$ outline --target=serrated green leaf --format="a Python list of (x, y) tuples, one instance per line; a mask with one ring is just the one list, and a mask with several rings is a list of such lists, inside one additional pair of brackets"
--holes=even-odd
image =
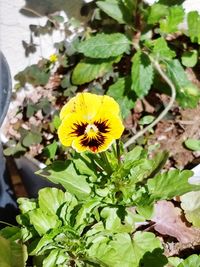
[(163, 59), (167, 59), (168, 60), (174, 58), (176, 55), (176, 53), (169, 48), (167, 44), (167, 43), (163, 37), (161, 37), (153, 41), (153, 51), (152, 51), (154, 58), (158, 60), (158, 61)]
[(190, 50), (192, 51), (188, 51), (184, 52), (181, 58), (182, 64), (187, 67), (193, 67), (197, 64), (198, 58), (198, 54), (197, 50)]
[(36, 208), (36, 204), (35, 200), (27, 199), (29, 198), (25, 198), (21, 197), (23, 198), (19, 198), (18, 197), (17, 202), (19, 206), (20, 212), (23, 214), (27, 212), (35, 209)]
[(91, 217), (91, 212), (92, 214), (93, 210), (98, 208), (101, 204), (100, 199), (96, 197), (96, 198), (91, 199), (83, 204), (78, 212), (78, 213), (75, 220), (76, 220), (74, 228), (76, 229), (81, 233), (84, 228), (88, 225), (92, 223), (93, 223), (94, 219), (92, 215)]
[[(141, 260), (140, 262), (140, 266), (145, 267), (165, 267), (168, 262), (168, 261), (167, 257), (163, 255), (163, 250), (159, 248), (156, 248), (156, 249), (151, 252), (153, 253), (146, 252), (144, 256)], [(171, 265), (170, 267), (172, 267)]]
[(200, 151), (200, 140), (192, 139), (187, 139), (184, 143), (185, 145), (188, 149), (196, 151)]
[(193, 191), (198, 191), (200, 188), (200, 186), (191, 184), (189, 184), (188, 179), (192, 176), (193, 172), (188, 170), (181, 171), (177, 170), (170, 170), (170, 171), (162, 173), (157, 175), (153, 178), (147, 181), (147, 185), (148, 191), (150, 195), (150, 201), (154, 201), (163, 199), (164, 200), (171, 199), (176, 196), (180, 196), (188, 192)]
[(92, 59), (88, 59), (86, 60), (81, 62), (76, 65), (73, 71), (72, 76), (72, 83), (76, 85), (79, 85), (87, 83), (93, 80), (103, 76), (108, 72), (112, 71), (112, 66), (115, 60), (113, 59), (107, 60), (95, 59), (97, 60)]
[(55, 228), (59, 228), (61, 226), (62, 222), (61, 222), (56, 214), (52, 214), (45, 213), (42, 209), (39, 208), (29, 211), (28, 215), (29, 215), (30, 222), (38, 233), (41, 236), (46, 233), (51, 229)]
[(168, 12), (168, 7), (165, 5), (157, 3), (153, 4), (149, 9), (150, 9), (148, 14), (147, 23), (150, 24), (154, 24), (160, 22), (160, 18), (161, 19), (167, 16), (169, 11)]
[(166, 64), (167, 69), (167, 73), (169, 77), (173, 82), (176, 88), (177, 95), (176, 98), (178, 102), (182, 107), (187, 108), (194, 108), (198, 104), (200, 97), (200, 93), (198, 88), (193, 84), (189, 81), (183, 68), (180, 63), (177, 59), (169, 61)]
[(123, 54), (124, 53), (129, 51), (131, 41), (122, 33), (118, 33), (108, 34), (101, 33), (94, 36), (93, 36), (86, 40), (81, 42), (78, 46), (77, 48), (79, 52), (84, 54), (85, 56), (93, 58), (105, 58), (116, 57)]
[(56, 184), (61, 184), (66, 190), (72, 194), (73, 194), (79, 199), (83, 199), (87, 198), (90, 194), (91, 190), (89, 185), (86, 180), (87, 176), (77, 174), (76, 170), (73, 165), (71, 161), (65, 161), (67, 162), (59, 161), (53, 163), (53, 164), (42, 170), (36, 173), (48, 179), (52, 182)]
[(190, 256), (179, 264), (177, 267), (200, 267), (200, 256), (195, 254), (194, 254)]
[(58, 266), (62, 267), (66, 266), (66, 265), (68, 262), (66, 262), (68, 258), (69, 257), (69, 263), (70, 265), (70, 257), (68, 256), (65, 250), (63, 248), (63, 252), (61, 249), (55, 249), (51, 251), (48, 256), (44, 259), (43, 264), (43, 266), (48, 267), (53, 267)]
[(188, 29), (188, 33), (190, 38), (193, 43), (197, 43), (200, 44), (200, 14), (199, 16), (198, 11), (193, 11), (189, 12), (187, 17)]
[(131, 109), (133, 108), (135, 104), (136, 98), (134, 93), (130, 91), (131, 85), (131, 79), (129, 76), (124, 78), (119, 78), (116, 83), (115, 83), (108, 88), (107, 95), (108, 95), (114, 98), (118, 103), (120, 107), (122, 118), (126, 118), (129, 114)]
[(42, 138), (41, 133), (28, 132), (28, 134), (23, 138), (22, 143), (25, 147), (30, 147), (32, 145), (40, 144), (42, 142)]
[(184, 10), (182, 6), (173, 6), (169, 8), (169, 13), (166, 17), (166, 18), (160, 21), (160, 30), (165, 33), (173, 33), (177, 31), (178, 30), (178, 26), (182, 21), (183, 23), (184, 15)]
[(141, 98), (148, 94), (149, 91), (151, 87), (153, 80), (153, 67), (147, 55), (141, 53), (141, 51), (139, 51), (133, 56), (132, 61), (131, 73), (132, 81), (132, 87), (131, 85), (132, 90), (136, 93), (139, 98)]
[(105, 225), (105, 229), (114, 232), (118, 232), (118, 233), (122, 232), (132, 233), (134, 230), (135, 226), (134, 213), (131, 212), (127, 210), (123, 207), (116, 208), (114, 207), (107, 207), (103, 208), (100, 215), (103, 219), (104, 225)]
[(107, 266), (112, 267), (138, 267), (141, 259), (142, 259), (146, 252), (152, 253), (156, 249), (161, 248), (160, 242), (153, 233), (147, 233), (149, 232), (143, 233), (138, 231), (134, 235), (133, 239), (126, 233), (115, 234), (115, 235), (108, 237), (102, 235), (100, 239), (98, 235), (97, 238), (94, 238), (92, 243), (93, 243), (89, 249), (89, 256), (97, 258), (101, 262)]
[(69, 198), (73, 198), (71, 194), (67, 192), (65, 194), (62, 190), (55, 188), (44, 188), (39, 191), (39, 193), (38, 200), (40, 208), (45, 212), (46, 212), (49, 214), (56, 214), (61, 205), (65, 203)]

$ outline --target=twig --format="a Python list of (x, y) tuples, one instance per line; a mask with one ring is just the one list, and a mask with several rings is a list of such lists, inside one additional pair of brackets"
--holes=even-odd
[(26, 7), (22, 7), (22, 9), (30, 12), (39, 17), (41, 17), (41, 18), (46, 16), (48, 19), (48, 20), (52, 22), (55, 27), (55, 21), (51, 19), (48, 15), (43, 15), (33, 9)]
[(170, 79), (169, 79), (165, 73), (161, 68), (159, 63), (150, 57), (150, 59), (153, 64), (155, 68), (171, 89), (171, 98), (167, 106), (166, 107), (154, 121), (146, 127), (140, 131), (135, 135), (128, 140), (124, 145), (125, 149), (126, 148), (132, 144), (141, 136), (157, 124), (167, 113), (171, 108), (175, 100), (176, 96), (176, 90), (174, 85)]

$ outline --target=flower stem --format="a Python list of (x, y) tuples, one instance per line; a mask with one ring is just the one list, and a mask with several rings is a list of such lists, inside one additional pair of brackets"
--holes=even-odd
[(100, 154), (101, 158), (105, 165), (104, 168), (108, 175), (109, 175), (113, 173), (113, 171), (107, 156), (106, 153), (107, 152), (101, 152)]
[(118, 164), (120, 165), (121, 164), (120, 155), (121, 157), (120, 153), (120, 149), (119, 140), (118, 138), (116, 141), (116, 150), (117, 154), (116, 152), (117, 156)]

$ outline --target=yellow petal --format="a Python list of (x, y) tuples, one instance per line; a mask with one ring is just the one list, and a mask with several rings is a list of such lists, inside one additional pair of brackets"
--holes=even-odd
[(79, 114), (74, 113), (66, 117), (62, 120), (61, 124), (58, 129), (58, 136), (61, 143), (65, 146), (71, 146), (74, 139), (77, 138), (78, 134), (72, 132), (74, 132), (76, 128), (76, 125), (81, 125), (85, 123), (87, 123), (81, 119), (83, 118), (80, 118)]
[(106, 119), (100, 118), (102, 119), (98, 121), (94, 121), (94, 125), (100, 130), (95, 134), (91, 137), (90, 135), (85, 132), (85, 134), (76, 138), (74, 138), (72, 145), (73, 147), (77, 152), (90, 151), (94, 153), (98, 153), (107, 150), (112, 143), (113, 143), (115, 139), (119, 139), (122, 134), (124, 130), (124, 127), (121, 120), (119, 116), (115, 116), (111, 114), (109, 118), (104, 118)]
[(120, 110), (119, 107), (118, 103), (112, 98), (108, 96), (101, 96), (84, 92), (86, 93), (78, 93), (76, 97), (74, 97), (66, 104), (65, 104), (61, 110), (60, 115), (61, 120), (67, 116), (71, 113), (75, 113), (77, 112), (82, 115), (83, 119), (87, 120), (88, 121), (92, 120), (99, 112), (102, 109), (107, 110), (107, 114), (112, 113), (118, 115)]

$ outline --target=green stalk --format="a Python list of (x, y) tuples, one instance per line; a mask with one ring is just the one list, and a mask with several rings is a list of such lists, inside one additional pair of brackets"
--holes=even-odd
[(112, 168), (107, 157), (106, 152), (103, 152), (99, 153), (101, 157), (101, 158), (105, 165), (104, 168), (108, 175), (111, 175), (113, 172)]

